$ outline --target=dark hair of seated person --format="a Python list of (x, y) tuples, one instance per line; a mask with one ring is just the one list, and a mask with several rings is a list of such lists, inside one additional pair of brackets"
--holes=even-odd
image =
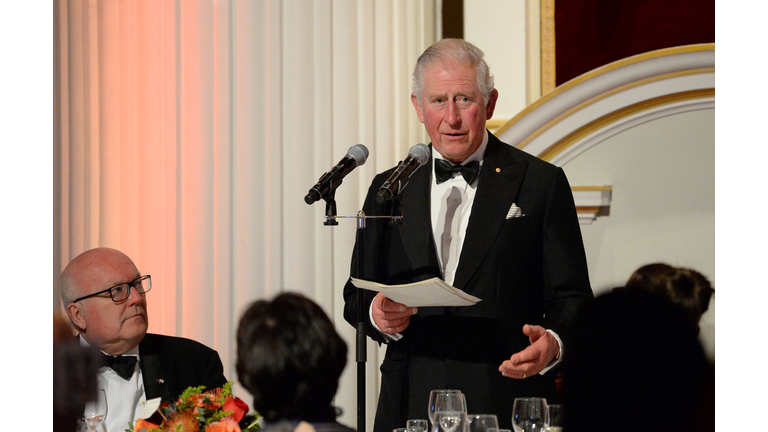
[(565, 430), (569, 432), (604, 430), (675, 432), (714, 430), (714, 417), (706, 413), (707, 402), (713, 397), (714, 386), (709, 385), (713, 370), (698, 339), (697, 328), (682, 307), (660, 294), (638, 289), (615, 289), (598, 297), (583, 308), (575, 322), (571, 342), (564, 358), (565, 376), (563, 395), (565, 410)]
[(684, 308), (694, 322), (698, 324), (702, 315), (708, 310), (710, 299), (715, 292), (709, 280), (701, 273), (693, 269), (671, 266), (664, 263), (654, 263), (645, 265), (637, 269), (630, 277), (626, 284), (626, 288), (636, 288), (645, 289), (663, 295)]
[(338, 382), (347, 360), (347, 345), (335, 330), (332, 322), (318, 305), (302, 295), (293, 293), (282, 293), (270, 301), (262, 300), (252, 303), (241, 318), (237, 333), (237, 358), (236, 367), (240, 384), (253, 395), (253, 407), (269, 422), (284, 420), (302, 420), (310, 423), (335, 422), (336, 413), (331, 404), (338, 387)]
[(97, 391), (97, 372), (103, 361), (100, 352), (94, 348), (81, 346), (73, 331), (72, 327), (59, 314), (54, 314), (53, 323), (53, 421), (55, 432), (73, 432), (77, 430), (78, 420), (82, 417), (85, 405), (89, 401), (95, 400)]

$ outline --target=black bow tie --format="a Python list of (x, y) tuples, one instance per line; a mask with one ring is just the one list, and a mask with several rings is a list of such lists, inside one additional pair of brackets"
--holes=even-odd
[(121, 377), (126, 380), (130, 379), (134, 371), (137, 360), (137, 356), (113, 356), (104, 354), (105, 364), (112, 369)]
[(435, 159), (435, 172), (437, 184), (439, 184), (448, 180), (452, 177), (454, 173), (459, 172), (468, 184), (472, 184), (478, 173), (479, 169), (479, 161), (472, 161), (464, 165), (456, 165), (445, 159)]

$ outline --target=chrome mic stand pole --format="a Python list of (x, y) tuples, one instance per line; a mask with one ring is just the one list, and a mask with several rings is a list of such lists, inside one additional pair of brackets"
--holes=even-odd
[[(356, 327), (356, 349), (357, 377), (358, 383), (357, 390), (358, 416), (357, 431), (366, 432), (365, 426), (366, 420), (365, 409), (366, 398), (365, 385), (366, 377), (367, 343), (365, 329), (365, 305), (363, 290), (358, 288), (356, 293), (358, 306), (358, 317)], [(366, 225), (364, 212), (360, 210), (357, 215), (356, 233), (358, 268), (357, 276), (361, 277), (364, 273), (364, 265), (363, 261), (364, 249), (364, 230)]]
[[(364, 297), (363, 290), (358, 287), (356, 295), (358, 306), (358, 313), (356, 326), (356, 352), (357, 374), (357, 431), (362, 432), (366, 432), (365, 426), (366, 422), (366, 374), (367, 348), (365, 328), (365, 318)], [(362, 276), (364, 271), (363, 254), (364, 256), (364, 245), (365, 213), (361, 210), (357, 213), (356, 242), (356, 250), (358, 266), (357, 272), (358, 276)], [(326, 202), (326, 212), (324, 225), (329, 226), (334, 226), (338, 225), (336, 210), (336, 205), (334, 197), (335, 193), (335, 189), (333, 189), (326, 199), (324, 198)]]
[[(357, 399), (358, 410), (357, 432), (366, 432), (366, 378), (367, 344), (365, 325), (366, 310), (363, 289), (357, 288), (356, 296), (358, 305), (358, 313), (356, 325), (356, 352), (357, 374)], [(396, 214), (392, 216), (367, 216), (361, 209), (356, 216), (337, 216), (333, 192), (326, 199), (326, 220), (323, 225), (332, 226), (339, 225), (336, 219), (355, 217), (357, 221), (356, 228), (356, 243), (357, 273), (359, 278), (364, 275), (364, 230), (366, 226), (365, 220), (369, 218), (387, 218), (394, 222), (402, 223), (402, 216)]]

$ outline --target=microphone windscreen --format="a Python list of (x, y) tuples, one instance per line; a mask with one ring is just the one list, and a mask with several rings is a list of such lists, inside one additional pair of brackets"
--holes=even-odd
[(429, 153), (429, 148), (424, 144), (417, 144), (412, 147), (409, 151), (409, 156), (416, 158), (419, 162), (419, 166), (425, 165), (429, 159), (430, 154)]
[(353, 158), (356, 162), (357, 166), (360, 166), (364, 164), (368, 157), (369, 153), (368, 149), (362, 144), (357, 144), (357, 145), (350, 147), (348, 151), (347, 156)]

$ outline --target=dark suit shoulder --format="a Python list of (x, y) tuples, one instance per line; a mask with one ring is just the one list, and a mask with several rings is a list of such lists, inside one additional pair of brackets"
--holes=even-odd
[(547, 161), (545, 161), (523, 150), (510, 145), (500, 140), (492, 134), (490, 134), (488, 148), (487, 146), (485, 157), (504, 157), (499, 155), (504, 153), (516, 161), (527, 162), (532, 167), (538, 170), (549, 171), (553, 172), (559, 170), (559, 167)]
[(145, 389), (148, 398), (162, 396), (164, 400), (172, 400), (189, 387), (204, 385), (208, 389), (222, 387), (227, 381), (223, 373), (223, 367), (220, 357), (216, 351), (199, 342), (185, 338), (153, 334), (147, 333), (139, 346), (139, 355), (144, 378)]
[(140, 344), (140, 352), (147, 350), (162, 352), (166, 351), (173, 352), (188, 353), (185, 355), (203, 354), (210, 355), (216, 352), (215, 350), (197, 341), (187, 338), (147, 333)]

